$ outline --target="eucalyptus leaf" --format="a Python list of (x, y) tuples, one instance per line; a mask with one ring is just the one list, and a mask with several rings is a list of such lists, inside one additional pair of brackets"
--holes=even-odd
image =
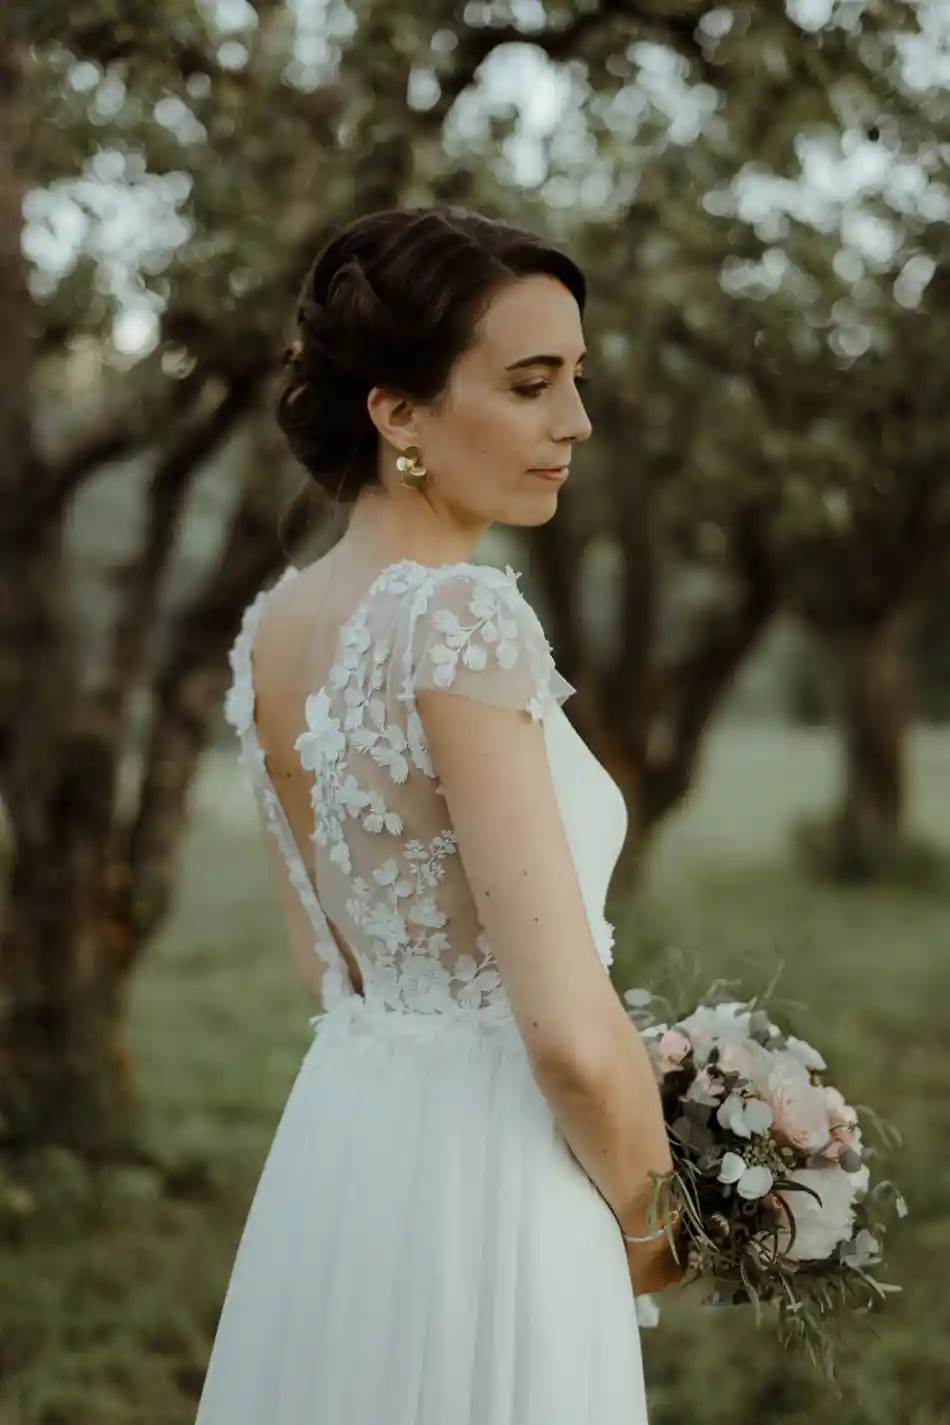
[(670, 1132), (683, 1143), (692, 1145), (693, 1141), (693, 1134), (697, 1127), (686, 1114), (682, 1114), (673, 1122)]
[(841, 1167), (846, 1173), (855, 1173), (860, 1169), (862, 1162), (860, 1155), (857, 1151), (850, 1147), (846, 1147), (842, 1149), (838, 1160)]

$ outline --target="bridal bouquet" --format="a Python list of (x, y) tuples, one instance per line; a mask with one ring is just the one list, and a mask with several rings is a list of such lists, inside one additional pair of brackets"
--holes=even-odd
[(660, 1088), (674, 1164), (673, 1174), (655, 1179), (650, 1223), (666, 1221), (672, 1208), (679, 1208), (683, 1228), (675, 1245), (680, 1261), (686, 1253), (687, 1281), (702, 1278), (711, 1282), (707, 1305), (753, 1304), (760, 1320), (763, 1302), (777, 1305), (776, 1323), (782, 1345), (802, 1348), (833, 1377), (832, 1329), (848, 1309), (862, 1311), (900, 1286), (879, 1281), (871, 1269), (880, 1265), (888, 1215), (906, 1216), (907, 1207), (892, 1181), (870, 1182), (875, 1148), (865, 1143), (862, 1128), (870, 1123), (885, 1147), (900, 1144), (898, 1132), (865, 1107), (858, 1113), (838, 1088), (824, 1081), (826, 1062), (818, 1050), (775, 1025), (758, 999), (741, 1002), (725, 997), (726, 983), (717, 981), (685, 1017), (656, 1014), (669, 1004), (644, 990), (626, 991), (627, 1010), (646, 1043)]

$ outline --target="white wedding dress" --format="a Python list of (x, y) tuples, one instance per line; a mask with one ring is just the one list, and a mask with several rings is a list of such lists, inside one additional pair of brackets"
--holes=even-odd
[[(608, 883), (625, 835), (627, 815), (621, 793), (559, 706), (574, 690), (555, 669), (542, 627), (510, 570), (462, 563), (432, 569), (404, 560), (382, 571), (340, 633), (328, 679), (309, 698), (297, 751), (313, 778), (314, 835), (304, 860), (269, 778), (255, 731), (251, 646), (267, 593), (250, 604), (231, 655), (233, 678), (225, 713), (241, 738), (241, 762), (313, 925), (315, 951), (326, 961), (322, 1012), (281, 1118), (247, 1219), (218, 1326), (196, 1425), (645, 1425), (647, 1418), (637, 1314), (620, 1229), (605, 1200), (568, 1148), (536, 1083), (469, 889), (415, 704), (414, 690), (423, 685), (527, 711), (542, 723), (557, 797), (604, 973), (611, 960), (612, 930), (603, 914)], [(357, 993), (326, 918), (354, 949), (365, 992)]]

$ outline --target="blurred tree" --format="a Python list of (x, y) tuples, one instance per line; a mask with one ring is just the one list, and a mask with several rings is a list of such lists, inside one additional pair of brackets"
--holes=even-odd
[(812, 413), (826, 450), (823, 519), (798, 521), (789, 541), (785, 579), (786, 596), (825, 642), (836, 677), (837, 709), (842, 732), (843, 771), (841, 804), (817, 842), (827, 869), (847, 879), (865, 879), (900, 867), (905, 857), (906, 737), (912, 694), (907, 664), (912, 625), (936, 592), (950, 556), (950, 419), (935, 358), (948, 336), (945, 311), (949, 272), (941, 267), (916, 310), (889, 313), (882, 341), (828, 388)]
[[(606, 173), (607, 217), (576, 213), (577, 239), (600, 298), (592, 324), (610, 390), (596, 405), (604, 460), (601, 510), (537, 533), (567, 675), (589, 693), (581, 705), (591, 740), (617, 776), (635, 813), (631, 855), (691, 786), (705, 726), (777, 605), (793, 607), (830, 644), (837, 676), (844, 768), (842, 805), (831, 826), (828, 861), (842, 875), (872, 875), (891, 859), (902, 836), (904, 726), (902, 628), (947, 555), (946, 421), (939, 395), (946, 190), (940, 179), (947, 128), (946, 91), (922, 78), (920, 44), (948, 46), (936, 8), (832, 6), (805, 31), (805, 12), (732, 5), (704, 13), (692, 34), (703, 56), (681, 49), (682, 105), (660, 90), (666, 109), (651, 121), (648, 98), (622, 107), (631, 71), (656, 62), (638, 49), (615, 48), (603, 62), (609, 77), (587, 103), (602, 123), (595, 154), (585, 153), (578, 188)], [(565, 570), (579, 570), (584, 529), (614, 543), (622, 590), (613, 651), (594, 676), (576, 588), (565, 587)], [(667, 617), (678, 574), (699, 567), (713, 576), (685, 619)], [(865, 184), (848, 175), (847, 161), (861, 155)], [(675, 144), (670, 113), (689, 131)]]
[[(947, 469), (950, 423), (939, 377), (939, 357), (947, 337), (945, 310), (948, 269), (944, 224), (933, 222), (926, 212), (943, 186), (924, 182), (918, 205), (891, 217), (889, 242), (873, 273), (842, 260), (837, 231), (827, 235), (800, 225), (784, 246), (782, 271), (800, 286), (802, 273), (810, 278), (810, 297), (788, 290), (760, 306), (755, 343), (720, 351), (722, 361), (743, 372), (766, 416), (765, 449), (780, 452), (784, 469), (771, 506), (768, 548), (779, 596), (824, 643), (842, 735), (842, 792), (840, 804), (827, 827), (811, 827), (807, 839), (825, 869), (846, 879), (864, 879), (904, 866), (912, 848), (905, 845), (905, 736), (910, 707), (906, 634), (936, 592), (950, 553), (950, 476)], [(920, 139), (918, 172), (925, 175), (942, 130), (938, 121)]]
[[(594, 277), (590, 324), (603, 380), (595, 401), (603, 430), (589, 498), (565, 500), (565, 517), (537, 532), (534, 549), (560, 663), (579, 689), (576, 717), (629, 796), (634, 861), (656, 823), (689, 789), (709, 720), (788, 585), (776, 546), (792, 472), (806, 483), (812, 508), (822, 508), (821, 481), (810, 473), (821, 435), (800, 430), (813, 393), (809, 362), (821, 344), (801, 283), (845, 295), (830, 246), (803, 220), (821, 275), (792, 264), (793, 282), (767, 282), (792, 222), (775, 233), (738, 210), (745, 178), (800, 176), (805, 135), (851, 131), (890, 104), (897, 125), (920, 123), (920, 104), (895, 88), (889, 67), (899, 29), (916, 24), (906, 5), (834, 6), (815, 33), (784, 9), (682, 0), (604, 0), (579, 12), (551, 3), (522, 18), (513, 9), (436, 0), (421, 14), (387, 0), (338, 0), (314, 15), (278, 0), (233, 7), (182, 0), (35, 4), (14, 0), (1, 17), (3, 133), (24, 138), (7, 146), (0, 303), (10, 383), (1, 399), (5, 457), (0, 535), (0, 790), (11, 828), (11, 859), (0, 938), (0, 1111), (8, 1144), (53, 1138), (91, 1152), (125, 1151), (135, 1130), (121, 1020), (129, 973), (168, 911), (190, 783), (224, 691), (226, 650), (245, 604), (283, 561), (274, 534), (283, 472), (252, 463), (211, 567), (163, 627), (173, 550), (199, 476), (219, 451), (265, 411), (286, 317), (306, 266), (327, 236), (360, 210), (449, 199), (543, 224), (576, 247)], [(102, 672), (89, 676), (80, 621), (68, 613), (67, 527), (73, 497), (112, 460), (135, 453), (151, 462), (139, 545), (115, 574), (116, 619)], [(556, 63), (573, 99), (558, 127), (541, 142), (541, 179), (524, 185), (512, 165), (518, 115), (494, 113), (484, 132), (458, 118), (501, 46), (528, 43)], [(71, 267), (30, 295), (20, 251), (21, 199), (55, 187), (91, 235)], [(156, 213), (152, 245), (126, 259), (104, 240), (93, 189), (105, 179)], [(589, 551), (614, 555), (613, 653), (594, 661), (577, 594)], [(118, 774), (131, 746), (131, 698), (144, 686), (151, 710), (132, 794), (120, 806)], [(158, 315), (157, 341), (144, 357), (115, 339), (131, 293), (140, 311)], [(79, 409), (57, 398), (79, 358), (101, 353), (99, 390)], [(778, 338), (786, 340), (810, 339), (792, 362)], [(742, 290), (741, 276), (760, 287), (757, 303)], [(817, 369), (834, 380), (825, 345)]]
[[(198, 476), (244, 421), (258, 417), (279, 361), (283, 325), (306, 267), (329, 234), (361, 209), (399, 204), (431, 193), (424, 166), (446, 112), (439, 102), (424, 113), (405, 108), (413, 57), (430, 32), (399, 10), (366, 4), (330, 14), (318, 60), (304, 67), (293, 13), (281, 4), (257, 4), (241, 21), (239, 37), (220, 33), (213, 10), (182, 1), (131, 7), (90, 0), (79, 6), (13, 4), (2, 20), (3, 191), (0, 307), (6, 382), (0, 402), (4, 454), (0, 543), (0, 786), (11, 842), (0, 942), (0, 1126), (8, 1147), (57, 1140), (92, 1156), (135, 1152), (135, 1121), (122, 1017), (131, 969), (168, 912), (190, 783), (221, 704), (228, 648), (244, 606), (284, 560), (274, 532), (286, 485), (268, 463), (252, 467), (207, 575), (165, 628), (158, 623), (176, 539)], [(30, 300), (22, 248), (22, 205), (28, 185), (97, 169), (129, 183), (185, 175), (190, 236), (171, 254), (158, 243), (135, 278), (161, 315), (159, 339), (150, 354), (130, 360), (111, 344), (121, 304), (92, 255), (77, 262), (41, 303)], [(67, 609), (69, 566), (63, 533), (73, 498), (108, 462), (132, 453), (151, 462), (139, 544), (114, 578), (117, 595), (111, 645), (100, 676), (88, 676), (82, 629)], [(104, 353), (97, 413), (57, 410), (54, 393), (89, 340)], [(119, 802), (119, 772), (130, 757), (132, 696), (145, 684), (151, 709), (133, 793)], [(45, 451), (29, 419), (33, 390), (50, 439)]]
[(915, 704), (923, 717), (942, 722), (950, 721), (950, 566), (943, 570), (935, 596), (923, 610), (912, 632), (911, 642), (915, 675)]
[[(176, 540), (200, 474), (246, 422), (260, 416), (279, 357), (283, 322), (307, 265), (327, 236), (360, 210), (439, 199), (466, 199), (491, 210), (498, 184), (441, 143), (444, 121), (491, 52), (524, 32), (441, 0), (421, 16), (370, 0), (327, 6), (316, 23), (278, 0), (234, 10), (185, 0), (121, 5), (105, 0), (38, 7), (16, 0), (3, 13), (6, 205), (2, 309), (11, 372), (4, 412), (7, 443), (0, 562), (4, 677), (0, 687), (0, 789), (11, 835), (0, 942), (0, 1125), (7, 1146), (58, 1140), (91, 1155), (134, 1152), (135, 1117), (122, 1030), (130, 971), (168, 913), (190, 782), (221, 702), (229, 644), (242, 609), (283, 560), (274, 535), (283, 486), (270, 466), (252, 467), (207, 575), (161, 626)], [(111, 463), (135, 455), (151, 463), (139, 542), (114, 575), (115, 608), (111, 639), (101, 670), (90, 672), (81, 621), (69, 612), (69, 511), (79, 492)], [(89, 235), (72, 264), (30, 296), (22, 243), (23, 195), (42, 193), (53, 186)], [(114, 273), (122, 266), (93, 191), (104, 180), (176, 217), (187, 233), (156, 232), (151, 247), (127, 256), (125, 289)], [(538, 37), (551, 55), (565, 60), (589, 39), (601, 45), (612, 24), (634, 22), (626, 6), (608, 6), (598, 16), (581, 15)], [(139, 308), (159, 314), (158, 339), (147, 353), (127, 353), (116, 337), (130, 288)], [(98, 359), (97, 383), (85, 386), (81, 407), (58, 401), (79, 357)], [(144, 686), (150, 709), (140, 757), (132, 741), (134, 695)], [(642, 21), (644, 32), (662, 39), (668, 22), (661, 12)], [(134, 787), (120, 799), (119, 773), (135, 766)]]
[[(803, 610), (801, 587), (806, 567), (831, 590), (840, 573), (837, 543), (812, 548), (808, 540), (835, 527), (827, 415), (856, 422), (832, 445), (851, 465), (857, 497), (872, 496), (882, 455), (866, 430), (863, 458), (855, 463), (866, 368), (854, 358), (856, 316), (869, 284), (853, 230), (877, 208), (890, 214), (896, 241), (882, 268), (874, 331), (877, 350), (891, 342), (889, 319), (902, 311), (883, 289), (914, 253), (921, 225), (899, 193), (830, 193), (821, 204), (808, 191), (806, 165), (841, 162), (870, 134), (898, 147), (892, 169), (931, 168), (941, 118), (902, 74), (901, 42), (915, 34), (919, 18), (905, 5), (831, 7), (807, 26), (802, 7), (664, 5), (666, 49), (643, 43), (629, 8), (610, 29), (587, 26), (576, 108), (586, 121), (587, 146), (551, 145), (549, 175), (541, 191), (565, 202), (564, 224), (594, 280), (590, 329), (602, 388), (592, 401), (599, 438), (593, 455), (601, 496), (533, 535), (559, 657), (580, 693), (574, 713), (625, 791), (633, 822), (626, 854), (635, 865), (655, 826), (689, 791), (710, 720), (780, 602)], [(586, 634), (581, 593), (585, 548), (611, 546), (616, 572), (612, 647), (605, 658)], [(852, 732), (859, 717), (897, 728), (883, 707), (886, 679), (843, 719)], [(851, 802), (866, 803), (871, 768), (847, 730), (848, 767), (866, 790)], [(940, 335), (912, 314), (915, 327), (935, 355)], [(637, 7), (657, 26), (661, 7)], [(892, 368), (895, 388), (907, 377), (899, 363)]]

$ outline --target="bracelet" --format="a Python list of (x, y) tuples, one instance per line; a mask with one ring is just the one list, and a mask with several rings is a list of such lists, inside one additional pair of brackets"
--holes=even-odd
[(627, 1234), (623, 1234), (625, 1241), (631, 1243), (646, 1243), (657, 1240), (666, 1235), (666, 1227), (664, 1226), (647, 1235), (639, 1236), (632, 1236)]
[[(658, 1240), (667, 1235), (667, 1226), (665, 1225), (645, 1235), (639, 1235), (635, 1236), (622, 1233), (625, 1241), (632, 1243), (645, 1243)], [(680, 1218), (679, 1209), (674, 1209), (670, 1216), (669, 1227), (674, 1228), (678, 1225)]]

